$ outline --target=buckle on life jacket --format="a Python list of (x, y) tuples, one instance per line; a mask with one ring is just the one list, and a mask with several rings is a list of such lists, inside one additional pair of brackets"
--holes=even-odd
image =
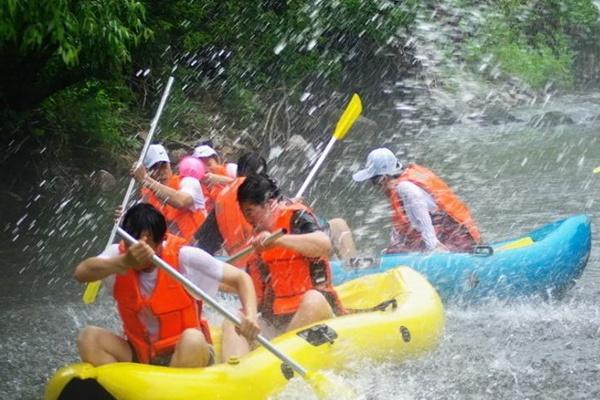
[(476, 256), (484, 257), (488, 257), (494, 254), (494, 248), (488, 245), (477, 245), (472, 248), (472, 249), (471, 253)]
[(333, 344), (335, 340), (338, 336), (337, 332), (327, 325), (325, 324), (318, 324), (304, 330), (297, 332), (297, 335), (302, 338), (315, 347), (323, 344), (328, 343)]
[(353, 257), (355, 258), (351, 258), (348, 260), (349, 268), (352, 269), (365, 269), (372, 268), (376, 266), (376, 262), (375, 258), (371, 257)]

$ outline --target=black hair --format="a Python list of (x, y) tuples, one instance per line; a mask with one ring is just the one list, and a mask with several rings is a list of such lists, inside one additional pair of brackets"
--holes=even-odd
[(212, 148), (214, 148), (214, 145), (212, 139), (204, 137), (198, 140), (195, 147), (201, 146), (202, 145), (206, 145)]
[(242, 155), (238, 160), (237, 165), (237, 176), (247, 176), (255, 174), (262, 175), (267, 175), (267, 163), (265, 159), (257, 153), (249, 152)]
[(153, 206), (147, 203), (139, 203), (130, 208), (125, 214), (121, 225), (124, 230), (136, 239), (140, 238), (143, 231), (148, 231), (152, 234), (152, 238), (155, 243), (160, 243), (164, 239), (167, 228), (164, 216)]
[(273, 179), (265, 175), (250, 174), (238, 189), (237, 199), (239, 204), (246, 203), (261, 205), (271, 199), (278, 199), (281, 197), (280, 190)]

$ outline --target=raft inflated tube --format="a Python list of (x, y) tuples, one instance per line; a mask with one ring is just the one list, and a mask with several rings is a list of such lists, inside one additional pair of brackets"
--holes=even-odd
[[(345, 366), (359, 358), (366, 357), (375, 361), (391, 360), (396, 361), (412, 358), (433, 348), (438, 344), (444, 329), (443, 306), (437, 293), (422, 275), (407, 267), (401, 267), (378, 274), (369, 275), (346, 283), (336, 288), (344, 306), (355, 313), (320, 322), (282, 335), (274, 339), (272, 343), (309, 370), (343, 370)], [(60, 369), (47, 384), (45, 400), (70, 400), (88, 398), (101, 398), (123, 400), (143, 399), (154, 400), (169, 398), (174, 400), (203, 399), (265, 399), (283, 389), (295, 373), (264, 348), (258, 348), (245, 356), (205, 368), (172, 368), (131, 363), (116, 363), (95, 367), (81, 362)]]

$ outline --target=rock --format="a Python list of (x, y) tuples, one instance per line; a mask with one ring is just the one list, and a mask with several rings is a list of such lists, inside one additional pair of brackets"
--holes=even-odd
[(379, 127), (377, 123), (377, 122), (363, 116), (360, 116), (355, 122), (353, 128), (352, 126), (353, 131), (354, 129), (359, 130), (363, 132), (371, 134), (375, 134), (379, 131)]
[(297, 134), (293, 134), (288, 140), (285, 146), (284, 152), (289, 152), (293, 153), (296, 152), (300, 152), (304, 154), (308, 158), (306, 159), (311, 159), (315, 156), (316, 152), (313, 146), (306, 141), (303, 137)]
[(106, 170), (101, 169), (96, 171), (92, 181), (93, 185), (103, 192), (108, 192), (113, 190), (116, 186), (116, 180), (114, 176)]
[(558, 111), (550, 111), (543, 114), (533, 116), (528, 123), (529, 126), (540, 128), (550, 127), (560, 125), (570, 125), (574, 124), (573, 119), (568, 115), (562, 112)]
[(520, 122), (521, 120), (517, 118), (510, 113), (507, 108), (501, 105), (497, 104), (493, 104), (484, 108), (482, 112), (478, 117), (479, 121), (482, 125), (500, 125), (505, 123), (516, 122)]

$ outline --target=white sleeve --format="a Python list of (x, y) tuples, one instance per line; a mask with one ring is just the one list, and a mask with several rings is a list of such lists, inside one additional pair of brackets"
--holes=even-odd
[[(110, 258), (118, 256), (120, 254), (119, 249), (119, 244), (112, 244), (103, 251), (98, 257), (105, 258)], [(103, 279), (102, 282), (104, 285), (107, 292), (111, 293), (114, 286), (115, 278), (115, 274), (111, 274)]]
[(435, 203), (429, 194), (412, 182), (404, 181), (398, 184), (396, 189), (399, 196), (402, 200), (405, 212), (413, 228), (420, 232), (423, 240), (428, 250), (432, 250), (440, 243), (436, 236), (435, 232), (429, 211), (435, 208)]
[(189, 246), (181, 247), (179, 258), (180, 260), (180, 266), (182, 274), (192, 281), (198, 287), (212, 297), (216, 296), (224, 274), (223, 269), (224, 262), (213, 257), (202, 249)]
[(192, 211), (201, 210), (205, 208), (205, 202), (204, 195), (200, 183), (196, 178), (190, 177), (183, 177), (180, 182), (179, 191), (189, 194), (193, 199), (193, 205)]

